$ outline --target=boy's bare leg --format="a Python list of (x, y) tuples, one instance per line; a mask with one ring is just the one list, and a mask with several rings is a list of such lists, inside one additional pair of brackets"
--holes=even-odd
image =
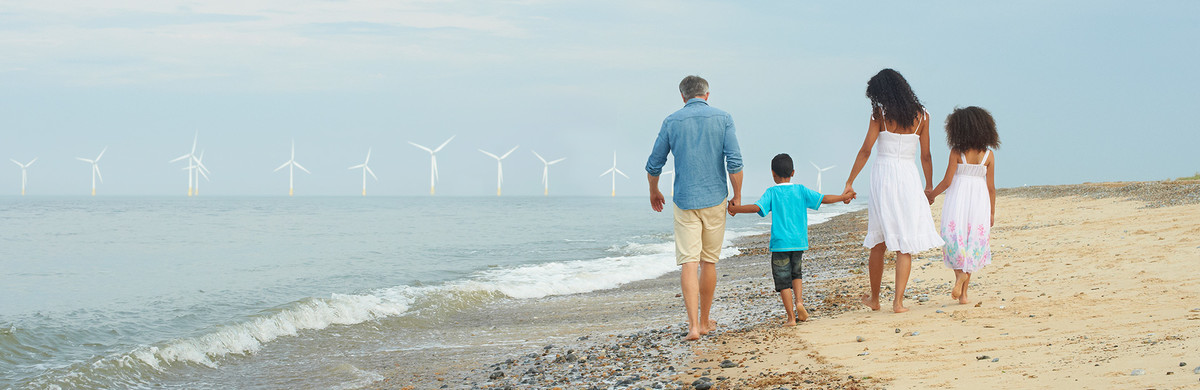
[(796, 317), (794, 307), (792, 289), (786, 289), (781, 291), (780, 292), (780, 296), (787, 315), (787, 319), (783, 325), (786, 326), (796, 326)]
[(963, 287), (964, 273), (961, 269), (955, 269), (955, 282), (951, 294), (952, 299), (959, 299), (962, 294)]
[(861, 299), (863, 304), (875, 311), (880, 310), (880, 294), (882, 275), (884, 266), (883, 261), (883, 257), (886, 250), (886, 246), (883, 242), (873, 247), (870, 252), (868, 268), (871, 287), (871, 295), (863, 294)]
[(792, 291), (794, 292), (796, 305), (796, 320), (803, 322), (807, 320), (809, 316), (809, 314), (803, 305), (802, 283), (802, 279), (793, 279), (792, 283), (793, 287)]
[(969, 284), (969, 280), (972, 274), (964, 272), (964, 276), (962, 284), (962, 290), (961, 294), (959, 298), (959, 304), (965, 304), (970, 303), (967, 297), (967, 289)]
[(893, 311), (896, 313), (902, 313), (910, 310), (903, 306), (904, 295), (911, 269), (911, 254), (899, 253), (897, 251), (895, 269), (896, 267), (896, 287), (895, 296), (893, 304)]
[(691, 262), (681, 265), (681, 290), (688, 319), (688, 333), (685, 337), (686, 340), (698, 340), (700, 337), (700, 330), (697, 313), (700, 286), (697, 273), (698, 267), (697, 262)]
[(709, 318), (710, 311), (714, 297), (717, 275), (715, 267), (715, 263), (700, 261), (699, 288), (700, 303), (699, 326), (699, 335), (706, 335), (716, 329), (716, 323)]

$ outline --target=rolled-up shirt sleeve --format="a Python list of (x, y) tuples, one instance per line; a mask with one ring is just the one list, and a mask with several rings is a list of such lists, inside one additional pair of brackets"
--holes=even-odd
[(742, 158), (739, 146), (735, 132), (735, 128), (731, 116), (728, 116), (724, 135), (723, 152), (726, 160), (727, 170), (728, 174), (734, 174), (740, 172), (743, 167)]
[[(666, 162), (667, 157), (670, 150), (670, 141), (668, 132), (667, 121), (664, 121), (646, 164), (645, 168), (648, 174), (656, 177), (661, 175), (662, 169)], [(740, 165), (740, 156), (739, 158), (739, 167)]]

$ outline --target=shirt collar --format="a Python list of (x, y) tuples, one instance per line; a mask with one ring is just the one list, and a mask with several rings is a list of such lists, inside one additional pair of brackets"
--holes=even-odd
[(692, 105), (693, 103), (697, 103), (701, 104), (708, 105), (707, 101), (702, 98), (698, 97), (695, 97), (688, 100), (685, 105)]

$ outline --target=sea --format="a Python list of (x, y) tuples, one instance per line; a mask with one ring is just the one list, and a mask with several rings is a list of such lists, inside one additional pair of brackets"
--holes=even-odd
[[(194, 389), (359, 388), (383, 379), (382, 362), (397, 356), (433, 356), (465, 346), (462, 339), (492, 330), (493, 343), (538, 342), (539, 333), (506, 326), (503, 333), (488, 325), (489, 316), (463, 317), (465, 312), (519, 303), (534, 307), (544, 298), (600, 292), (675, 271), (672, 214), (652, 212), (646, 198), (536, 197), (194, 197), (190, 198), (116, 197), (4, 197), (0, 199), (0, 389), (181, 388)], [(771, 219), (741, 214), (728, 219), (725, 256), (738, 252), (731, 244), (738, 237), (767, 233)], [(857, 202), (810, 211), (810, 224), (865, 207)]]

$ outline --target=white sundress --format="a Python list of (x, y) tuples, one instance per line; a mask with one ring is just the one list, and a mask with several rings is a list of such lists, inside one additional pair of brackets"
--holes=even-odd
[(987, 168), (985, 164), (990, 155), (989, 149), (980, 164), (969, 164), (961, 159), (950, 186), (946, 192), (942, 212), (941, 234), (946, 243), (943, 252), (945, 265), (950, 268), (970, 273), (977, 271), (990, 263), (990, 239), (991, 211), (990, 194), (986, 183)]
[[(916, 153), (920, 149), (919, 134), (898, 134), (887, 131), (886, 122), (876, 141), (874, 161), (871, 170), (871, 185), (868, 206), (868, 229), (863, 245), (869, 249), (882, 242), (891, 250), (912, 254), (940, 246), (945, 244), (935, 227), (929, 205), (915, 161)], [(925, 113), (922, 121), (929, 116)]]

